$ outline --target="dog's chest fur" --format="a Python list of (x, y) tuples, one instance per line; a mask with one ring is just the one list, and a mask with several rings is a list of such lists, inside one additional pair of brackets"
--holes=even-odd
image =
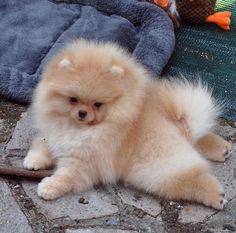
[(93, 127), (85, 129), (72, 128), (62, 127), (58, 131), (58, 126), (51, 126), (47, 133), (46, 137), (53, 155), (57, 158), (62, 157), (78, 157), (78, 159), (83, 159), (90, 160), (98, 171), (100, 177), (104, 183), (112, 183), (116, 181), (116, 177), (114, 165), (114, 155), (117, 150), (117, 145), (116, 141), (112, 140), (112, 132), (105, 127), (104, 129)]

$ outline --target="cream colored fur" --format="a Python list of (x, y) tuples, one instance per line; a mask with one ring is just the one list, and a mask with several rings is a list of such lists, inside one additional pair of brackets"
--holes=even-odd
[(170, 6), (169, 10), (171, 14), (176, 15), (178, 18), (179, 16), (179, 14), (177, 10), (176, 4), (176, 0), (170, 0)]
[[(104, 44), (79, 40), (70, 44), (50, 62), (44, 72), (42, 80), (36, 89), (32, 107), (37, 124), (45, 140), (36, 139), (24, 162), (24, 166), (28, 169), (44, 169), (54, 164), (57, 166), (53, 175), (42, 180), (38, 187), (38, 195), (45, 199), (52, 199), (57, 198), (70, 191), (79, 192), (85, 190), (98, 183), (114, 183), (120, 180), (151, 193), (168, 198), (190, 200), (198, 202), (221, 210), (226, 202), (221, 185), (214, 176), (210, 174), (207, 161), (203, 157), (223, 162), (229, 155), (230, 145), (220, 137), (210, 133), (218, 113), (218, 108), (207, 89), (200, 84), (191, 84), (185, 80), (179, 81), (170, 80), (152, 81), (149, 75), (142, 66), (123, 50), (114, 44)], [(88, 114), (83, 119), (79, 115), (80, 110)], [(214, 155), (216, 146), (220, 152)], [(211, 147), (207, 142), (211, 140)], [(95, 107), (98, 102), (101, 106)]]

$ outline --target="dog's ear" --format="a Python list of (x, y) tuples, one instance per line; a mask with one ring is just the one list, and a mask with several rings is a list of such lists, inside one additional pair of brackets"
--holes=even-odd
[(113, 65), (110, 70), (110, 72), (114, 78), (115, 77), (119, 78), (122, 77), (124, 74), (124, 69), (123, 68), (119, 66)]
[(59, 69), (60, 68), (64, 68), (68, 69), (73, 70), (73, 65), (71, 61), (67, 58), (64, 58), (60, 60), (58, 64)]

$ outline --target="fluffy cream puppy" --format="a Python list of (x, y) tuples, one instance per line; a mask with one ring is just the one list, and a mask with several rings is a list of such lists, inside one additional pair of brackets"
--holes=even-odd
[(221, 210), (226, 202), (222, 187), (214, 176), (210, 173), (206, 159), (223, 162), (229, 156), (230, 144), (211, 132), (216, 117), (218, 113), (218, 109), (206, 88), (199, 84), (192, 85), (186, 81), (152, 81), (148, 74), (143, 67), (122, 49), (111, 43), (106, 44), (79, 40), (70, 44), (49, 63), (35, 92), (32, 107), (37, 125), (40, 130), (41, 136), (35, 140), (24, 161), (24, 167), (28, 169), (45, 169), (57, 165), (53, 175), (42, 180), (38, 187), (38, 195), (45, 199), (55, 199), (71, 191), (80, 192), (100, 182), (105, 184), (114, 183), (119, 180), (153, 194), (172, 199), (179, 199), (195, 201)]

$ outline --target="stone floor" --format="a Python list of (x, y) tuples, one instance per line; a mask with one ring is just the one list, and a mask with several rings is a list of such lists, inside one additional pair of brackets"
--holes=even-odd
[[(69, 195), (54, 201), (45, 201), (37, 197), (36, 188), (39, 180), (31, 180), (24, 178), (0, 177), (0, 233), (7, 233), (53, 232), (80, 233), (113, 233), (146, 232), (160, 233), (165, 232), (175, 233), (210, 232), (224, 233), (231, 232), (236, 232), (236, 124), (222, 119), (217, 132), (233, 143), (233, 155), (224, 163), (212, 163), (212, 170), (220, 180), (225, 188), (229, 201), (226, 207), (223, 211), (218, 211), (199, 205), (183, 202), (178, 202), (169, 200), (165, 200), (150, 196), (128, 187), (123, 187), (122, 185), (103, 187), (95, 187), (93, 190), (76, 195)], [(26, 107), (11, 103), (1, 98), (0, 101), (0, 165), (7, 164), (11, 164), (17, 166), (22, 166), (22, 161), (25, 155), (35, 131), (32, 120), (28, 112)]]

